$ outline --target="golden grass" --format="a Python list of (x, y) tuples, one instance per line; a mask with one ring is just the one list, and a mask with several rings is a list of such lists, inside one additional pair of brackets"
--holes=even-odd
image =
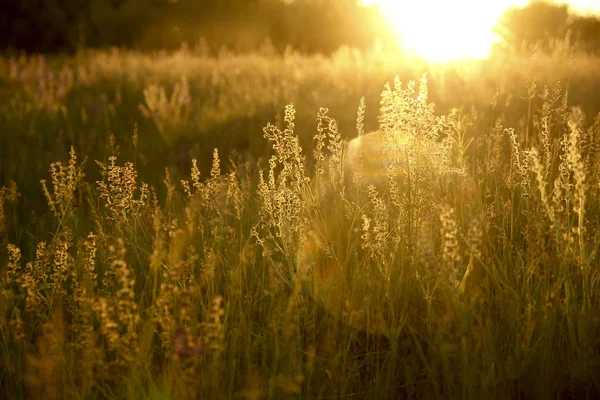
[[(464, 107), (436, 113), (425, 76), (418, 84), (393, 81), (381, 94), (378, 130), (367, 134), (369, 101), (361, 99), (356, 119), (357, 137), (347, 142), (338, 122), (324, 107), (318, 111), (315, 134), (301, 131), (295, 106), (287, 106), (281, 120), (266, 125), (262, 134), (271, 151), (265, 162), (234, 156), (225, 165), (220, 151), (211, 149), (207, 160), (187, 158), (184, 168), (152, 169), (156, 154), (144, 152), (144, 130), (120, 138), (111, 130), (101, 161), (80, 165), (79, 137), (72, 131), (63, 133), (73, 144), (66, 161), (52, 161), (49, 172), (35, 177), (37, 195), (46, 202), (34, 215), (13, 182), (0, 189), (0, 326), (1, 398), (247, 398), (502, 398), (593, 397), (600, 394), (599, 292), (600, 172), (600, 119), (587, 119), (580, 108), (568, 107), (566, 87), (541, 88), (530, 85), (524, 114), (515, 116), (510, 106), (494, 104), (491, 111)], [(185, 55), (147, 58), (118, 53), (100, 53), (84, 62), (77, 79), (100, 80), (101, 75), (127, 76), (138, 88), (141, 111), (162, 135), (184, 130), (193, 122), (193, 106), (184, 99), (195, 76), (180, 81), (172, 95), (137, 75), (145, 69), (158, 76), (182, 76), (172, 65), (178, 56), (201, 68), (219, 66), (211, 79), (236, 80), (232, 59), (202, 60)], [(345, 78), (349, 67), (335, 57), (323, 63), (291, 54), (274, 61), (318, 77), (326, 67)], [(45, 92), (42, 116), (58, 126), (57, 113), (69, 114), (60, 90)], [(37, 60), (10, 60), (9, 79), (27, 81), (26, 72), (47, 71)], [(25, 105), (15, 100), (3, 108), (5, 121), (20, 121), (16, 110)], [(257, 70), (274, 66), (249, 55), (245, 61)], [(102, 115), (119, 114), (117, 96)], [(70, 89), (69, 72), (58, 78)], [(118, 118), (108, 117), (102, 124), (117, 124)], [(224, 108), (231, 99), (213, 100)], [(295, 90), (286, 80), (280, 90)], [(32, 135), (45, 145), (41, 132)]]

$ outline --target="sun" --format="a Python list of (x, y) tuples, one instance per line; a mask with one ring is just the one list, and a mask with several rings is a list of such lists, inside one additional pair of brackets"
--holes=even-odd
[(413, 1), (391, 0), (364, 0), (363, 5), (378, 5), (386, 21), (398, 37), (398, 43), (401, 48), (431, 61), (445, 62), (457, 59), (482, 59), (488, 56), (492, 46), (498, 39), (491, 31), (498, 19), (506, 9), (512, 6), (523, 6), (527, 4), (528, 0), (427, 0)]

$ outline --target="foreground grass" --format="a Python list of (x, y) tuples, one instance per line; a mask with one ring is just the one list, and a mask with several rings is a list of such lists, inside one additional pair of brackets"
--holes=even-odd
[[(480, 108), (435, 112), (429, 100), (443, 98), (441, 89), (429, 95), (425, 78), (419, 86), (395, 83), (381, 94), (380, 125), (389, 170), (372, 173), (372, 152), (356, 158), (346, 153), (342, 133), (352, 120), (360, 136), (375, 120), (369, 113), (370, 98), (356, 110), (362, 83), (376, 84), (387, 63), (368, 73), (370, 67), (292, 56), (207, 59), (181, 54), (150, 59), (130, 54), (99, 54), (76, 63), (40, 67), (39, 60), (6, 61), (5, 83), (15, 90), (3, 103), (2, 123), (16, 134), (3, 137), (3, 187), (0, 193), (1, 279), (0, 315), (1, 395), (7, 398), (395, 398), (400, 397), (459, 398), (593, 398), (600, 395), (599, 230), (600, 123), (569, 103), (577, 98), (576, 84), (545, 87), (530, 82), (520, 106), (464, 100)], [(248, 151), (225, 162), (219, 157), (235, 146), (228, 137), (206, 139), (210, 152), (186, 152), (177, 166), (178, 145), (214, 134), (212, 127), (248, 112), (247, 107), (274, 107), (305, 94), (310, 87), (318, 92), (310, 102), (296, 102), (308, 110), (330, 89), (342, 116), (338, 122), (325, 109), (315, 110), (317, 130), (308, 127), (307, 117), (289, 105), (276, 124), (265, 127), (264, 138), (248, 135)], [(349, 86), (347, 74), (359, 70), (374, 78), (357, 77), (359, 87)], [(165, 90), (159, 78), (180, 84)], [(254, 122), (255, 111), (243, 125), (248, 131)], [(484, 93), (484, 82), (466, 83)], [(252, 155), (273, 155), (257, 164)], [(96, 95), (101, 105), (85, 105)], [(69, 71), (78, 71), (72, 83)]]

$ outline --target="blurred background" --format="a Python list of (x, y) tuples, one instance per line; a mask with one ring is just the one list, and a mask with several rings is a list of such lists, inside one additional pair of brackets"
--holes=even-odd
[[(438, 42), (448, 35), (448, 30), (440, 27), (431, 10), (437, 10), (452, 29), (461, 29), (461, 18), (425, 1), (422, 7), (384, 0), (86, 0), (3, 0), (0, 18), (0, 48), (9, 52), (62, 52), (71, 53), (81, 49), (114, 46), (139, 50), (162, 49), (176, 49), (185, 43), (192, 48), (198, 45), (215, 53), (225, 46), (235, 52), (250, 52), (258, 50), (268, 39), (279, 52), (289, 46), (302, 52), (329, 54), (344, 45), (360, 48), (369, 48), (375, 45), (388, 47), (397, 45), (397, 25), (407, 25), (416, 21), (422, 28), (420, 34)], [(448, 3), (473, 22), (485, 15), (499, 20), (495, 30), (502, 40), (501, 49), (528, 53), (535, 44), (543, 52), (553, 51), (557, 41), (568, 40), (580, 49), (593, 53), (600, 51), (600, 21), (594, 12), (600, 8), (594, 0), (557, 3), (516, 0), (503, 0), (477, 3), (461, 1)]]

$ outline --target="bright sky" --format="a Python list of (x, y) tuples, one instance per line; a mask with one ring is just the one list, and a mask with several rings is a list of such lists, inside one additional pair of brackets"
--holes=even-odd
[[(466, 58), (481, 59), (489, 55), (491, 45), (498, 39), (491, 31), (498, 19), (507, 8), (514, 6), (525, 6), (529, 0), (361, 0), (364, 5), (379, 5), (390, 23), (397, 31), (401, 47), (428, 59), (436, 61), (448, 61), (454, 59)], [(557, 1), (561, 3), (567, 3), (574, 9), (579, 11), (600, 13), (600, 0), (574, 0), (570, 1)]]

